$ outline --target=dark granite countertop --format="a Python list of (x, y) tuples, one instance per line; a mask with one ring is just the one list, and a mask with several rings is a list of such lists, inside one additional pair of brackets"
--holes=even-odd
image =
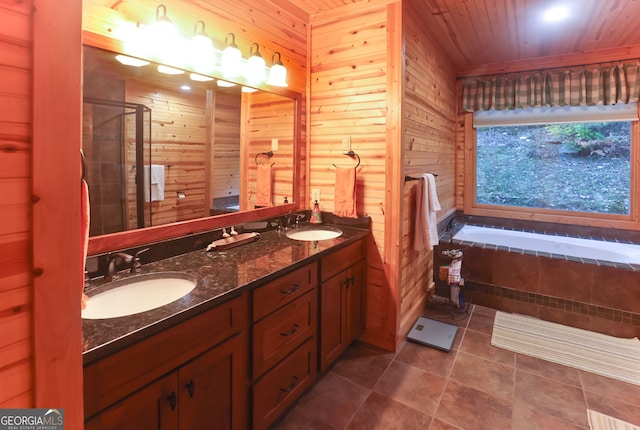
[[(253, 242), (225, 250), (207, 252), (203, 249), (143, 265), (140, 273), (149, 273), (165, 271), (175, 271), (189, 274), (197, 278), (197, 285), (194, 290), (182, 298), (165, 306), (148, 311), (128, 316), (108, 319), (82, 320), (83, 334), (83, 360), (85, 365), (214, 307), (219, 304), (236, 297), (248, 290), (254, 288), (312, 261), (331, 251), (363, 238), (369, 234), (369, 230), (340, 225), (343, 235), (338, 238), (316, 242), (306, 242), (293, 240), (286, 237), (284, 231), (279, 232), (275, 230), (264, 232)], [(120, 272), (118, 279), (136, 275)], [(91, 296), (91, 288), (87, 292)]]

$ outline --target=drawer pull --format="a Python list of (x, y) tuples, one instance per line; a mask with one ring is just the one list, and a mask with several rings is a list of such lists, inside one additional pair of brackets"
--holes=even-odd
[(292, 294), (300, 288), (300, 284), (296, 283), (297, 284), (293, 284), (293, 285), (290, 289), (286, 290), (281, 290), (281, 293), (287, 295), (288, 295)]
[(281, 391), (287, 393), (291, 392), (299, 382), (299, 378), (298, 377), (294, 377), (292, 382), (288, 387), (284, 388), (280, 388)]
[(195, 384), (193, 380), (191, 379), (185, 386), (189, 394), (190, 398), (192, 398), (195, 390)]
[(172, 391), (170, 395), (168, 396), (167, 397), (167, 401), (168, 399), (171, 409), (171, 410), (175, 410), (177, 405), (177, 397), (175, 391)]
[(288, 332), (284, 333), (280, 332), (281, 336), (283, 336), (287, 337), (292, 335), (301, 327), (297, 324), (294, 324), (293, 328)]

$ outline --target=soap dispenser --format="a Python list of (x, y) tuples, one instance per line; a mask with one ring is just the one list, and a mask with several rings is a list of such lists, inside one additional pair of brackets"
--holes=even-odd
[(320, 210), (318, 201), (316, 200), (313, 207), (311, 214), (310, 221), (308, 221), (312, 224), (320, 224), (323, 222), (322, 219), (321, 212)]

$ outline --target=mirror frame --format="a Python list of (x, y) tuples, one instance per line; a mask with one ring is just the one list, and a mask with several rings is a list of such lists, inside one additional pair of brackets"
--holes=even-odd
[[(293, 203), (220, 215), (213, 216), (120, 232), (90, 237), (88, 247), (88, 256), (133, 247), (231, 226), (257, 220), (279, 216), (299, 210), (301, 206), (300, 197), (300, 181), (301, 173), (300, 160), (302, 112), (302, 95), (298, 92), (283, 88), (264, 85), (258, 85), (258, 89), (290, 98), (294, 100), (294, 117), (293, 180), (294, 188), (292, 197)], [(121, 41), (83, 30), (83, 44), (114, 52), (123, 52)]]

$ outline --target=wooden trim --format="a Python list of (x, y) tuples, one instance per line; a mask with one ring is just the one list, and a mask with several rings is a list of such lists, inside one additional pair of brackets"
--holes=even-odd
[(81, 120), (82, 44), (81, 22), (82, 2), (78, 0), (55, 2), (48, 0), (33, 0), (33, 15), (33, 200), (34, 340), (35, 406), (41, 408), (64, 408), (66, 429), (83, 429), (82, 359), (80, 305), (83, 284), (80, 218), (80, 177)]
[(640, 45), (634, 45), (630, 46), (620, 47), (594, 51), (544, 57), (503, 63), (469, 66), (465, 66), (458, 68), (455, 75), (459, 78), (510, 73), (551, 68), (578, 66), (582, 65), (600, 63), (613, 62), (640, 58)]
[(476, 131), (473, 127), (473, 113), (464, 113), (464, 145), (463, 149), (464, 185), (464, 214), (472, 215), (556, 223), (611, 228), (636, 231), (640, 229), (640, 197), (638, 193), (640, 176), (640, 148), (638, 148), (640, 141), (640, 126), (637, 121), (632, 122), (631, 135), (632, 141), (630, 158), (631, 162), (630, 194), (632, 197), (630, 203), (630, 215), (623, 215), (603, 214), (528, 208), (492, 205), (480, 205), (476, 203), (476, 186), (475, 182), (476, 172)]
[[(402, 20), (402, 3), (394, 3), (387, 5), (387, 91), (386, 161), (385, 230), (384, 267), (389, 288), (388, 299), (389, 318), (386, 329), (393, 330), (393, 335), (397, 336), (400, 322), (400, 302), (399, 291), (402, 274), (401, 269), (401, 222), (403, 213), (402, 206), (404, 179), (402, 172), (403, 145), (402, 120), (402, 105), (404, 66), (404, 48)], [(395, 338), (396, 346), (399, 339)]]

